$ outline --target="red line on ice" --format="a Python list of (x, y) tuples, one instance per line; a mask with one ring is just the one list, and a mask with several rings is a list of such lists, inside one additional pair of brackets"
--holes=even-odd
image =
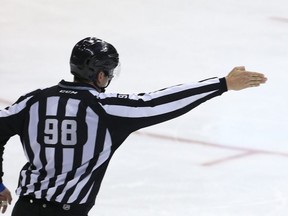
[(271, 20), (272, 18), (272, 20), (281, 22), (288, 23), (288, 18), (286, 17), (287, 18), (283, 17), (270, 17)]
[(208, 162), (205, 162), (200, 165), (204, 166), (209, 166), (216, 165), (220, 163), (226, 162), (232, 160), (245, 157), (247, 156), (256, 154), (256, 152), (242, 152), (244, 153), (240, 153), (235, 155), (225, 157), (218, 159), (213, 160)]
[(204, 163), (201, 164), (204, 166), (209, 166), (217, 164), (231, 160), (239, 158), (241, 158), (255, 154), (263, 154), (279, 156), (288, 157), (288, 153), (279, 152), (275, 151), (264, 150), (248, 148), (239, 147), (233, 146), (223, 145), (215, 143), (212, 143), (196, 140), (184, 138), (174, 137), (167, 135), (153, 133), (145, 132), (135, 132), (139, 135), (149, 136), (150, 137), (159, 139), (172, 141), (184, 143), (189, 144), (195, 144), (209, 147), (216, 148), (225, 149), (239, 152), (241, 152), (235, 155), (225, 157), (208, 162)]

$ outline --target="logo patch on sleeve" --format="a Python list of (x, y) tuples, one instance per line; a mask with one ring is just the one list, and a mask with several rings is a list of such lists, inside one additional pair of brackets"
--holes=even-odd
[(118, 98), (127, 99), (129, 98), (129, 94), (117, 94), (117, 96)]

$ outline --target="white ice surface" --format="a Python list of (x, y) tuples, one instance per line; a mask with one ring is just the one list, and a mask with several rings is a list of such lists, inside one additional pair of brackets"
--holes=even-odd
[[(190, 81), (196, 81), (214, 76), (223, 77), (235, 66), (244, 65), (248, 70), (264, 72), (268, 78), (268, 83), (259, 88), (249, 89), (239, 92), (229, 92), (204, 104), (178, 119), (145, 129), (130, 136), (115, 155), (107, 172), (95, 206), (91, 211), (90, 216), (196, 216), (288, 216), (288, 106), (286, 84), (288, 76), (288, 2), (284, 0), (164, 0), (107, 0), (103, 1), (91, 0), (0, 0), (0, 104), (1, 108), (15, 101), (19, 96), (32, 90), (56, 84), (62, 79), (71, 80), (69, 69), (69, 59), (71, 50), (75, 43), (87, 36), (96, 36), (114, 44), (120, 54), (122, 71), (119, 78), (113, 82), (109, 88), (110, 92), (133, 93), (153, 91), (164, 87)], [(4, 161), (5, 173), (4, 182), (14, 194), (18, 179), (18, 172), (25, 161), (18, 138), (14, 137), (7, 144)], [(12, 205), (5, 215), (11, 215)], [(18, 198), (14, 195), (14, 203)]]

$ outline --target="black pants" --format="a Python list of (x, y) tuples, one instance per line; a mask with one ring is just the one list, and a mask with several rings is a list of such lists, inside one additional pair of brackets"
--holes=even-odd
[(25, 197), (19, 197), (19, 198), (14, 207), (12, 214), (12, 216), (88, 216), (88, 213), (90, 209), (91, 209), (93, 205), (79, 204), (62, 204), (53, 202), (49, 202), (45, 200), (28, 197), (24, 196)]

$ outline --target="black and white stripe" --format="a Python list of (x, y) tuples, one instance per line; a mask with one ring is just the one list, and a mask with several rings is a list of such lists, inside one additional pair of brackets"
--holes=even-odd
[(93, 203), (99, 190), (101, 182), (113, 153), (132, 132), (138, 129), (169, 120), (185, 113), (207, 100), (221, 94), (227, 90), (225, 80), (216, 78), (202, 82), (175, 86), (150, 93), (122, 95), (109, 93), (99, 93), (89, 85), (62, 81), (56, 86), (42, 90), (38, 90), (19, 99), (15, 104), (0, 112), (0, 136), (4, 138), (19, 134), (28, 162), (20, 172), (19, 185), (16, 192), (22, 196), (27, 195), (63, 203)]

